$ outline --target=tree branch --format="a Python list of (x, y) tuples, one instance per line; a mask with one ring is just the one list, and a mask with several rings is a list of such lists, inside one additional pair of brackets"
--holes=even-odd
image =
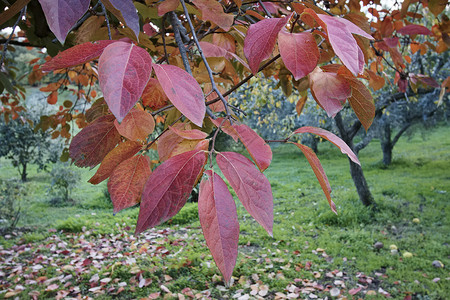
[(15, 32), (15, 30), (19, 22), (21, 21), (25, 14), (27, 9), (27, 8), (26, 4), (22, 9), (20, 14), (14, 25), (13, 25), (11, 33), (8, 38), (3, 45), (3, 49), (0, 61), (0, 68), (2, 68), (7, 51), (8, 44), (9, 44)]

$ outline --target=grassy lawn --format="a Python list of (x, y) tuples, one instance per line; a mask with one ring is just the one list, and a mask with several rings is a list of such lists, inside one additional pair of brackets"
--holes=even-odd
[[(290, 298), (311, 299), (335, 296), (346, 299), (383, 299), (387, 297), (400, 299), (447, 299), (450, 294), (449, 206), (448, 199), (450, 176), (450, 143), (447, 126), (428, 131), (425, 141), (419, 134), (410, 139), (402, 138), (394, 150), (394, 162), (389, 168), (382, 168), (380, 144), (375, 140), (359, 154), (367, 180), (378, 206), (377, 211), (368, 211), (359, 201), (349, 173), (348, 160), (338, 150), (327, 144), (320, 144), (318, 154), (330, 181), (339, 215), (332, 213), (313, 173), (300, 151), (294, 146), (275, 147), (272, 165), (265, 173), (272, 185), (275, 204), (274, 238), (269, 237), (261, 227), (238, 205), (241, 232), (238, 258), (231, 287), (225, 287), (204, 242), (196, 215), (196, 204), (189, 204), (170, 222), (137, 236), (133, 235), (138, 212), (137, 208), (128, 209), (113, 216), (111, 207), (104, 196), (105, 182), (96, 187), (86, 183), (95, 170), (80, 170), (82, 181), (71, 196), (77, 201), (72, 206), (53, 207), (45, 190), (49, 180), (47, 173), (31, 171), (22, 201), (23, 215), (18, 226), (24, 229), (0, 238), (0, 297), (43, 298), (88, 296), (101, 299), (120, 298), (124, 299), (157, 298), (189, 299), (193, 298), (280, 299)], [(0, 180), (9, 178), (18, 173), (4, 160), (0, 160)], [(439, 268), (432, 265), (436, 259), (446, 266)], [(380, 241), (384, 246), (379, 250), (373, 246)]]

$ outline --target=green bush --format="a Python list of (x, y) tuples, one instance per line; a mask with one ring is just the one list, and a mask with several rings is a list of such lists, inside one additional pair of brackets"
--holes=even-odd
[(198, 207), (197, 203), (186, 203), (186, 204), (175, 217), (172, 218), (170, 222), (173, 224), (180, 224), (178, 225), (188, 224), (194, 222), (198, 220)]
[(23, 186), (20, 182), (12, 180), (1, 181), (0, 190), (0, 232), (11, 230), (15, 228), (19, 219), (21, 215), (21, 207), (20, 202), (24, 192)]
[(48, 188), (49, 195), (51, 196), (50, 204), (54, 206), (63, 206), (71, 204), (73, 205), (75, 202), (70, 196), (71, 192), (75, 186), (80, 180), (80, 176), (78, 171), (71, 169), (68, 163), (62, 163), (60, 162), (54, 165), (50, 173), (51, 178), (51, 182)]
[(90, 198), (86, 200), (79, 204), (80, 207), (84, 209), (113, 209), (113, 205), (111, 200), (110, 195), (106, 187), (103, 190), (103, 195), (95, 198)]

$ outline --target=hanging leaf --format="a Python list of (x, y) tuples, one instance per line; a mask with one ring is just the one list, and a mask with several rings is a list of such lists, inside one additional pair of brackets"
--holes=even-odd
[(259, 171), (249, 159), (242, 155), (234, 152), (222, 152), (217, 154), (216, 159), (218, 165), (223, 174), (226, 178), (245, 208), (260, 225), (272, 236), (273, 220), (273, 198), (270, 184), (264, 174)]
[(244, 54), (248, 61), (250, 69), (254, 75), (257, 73), (261, 62), (270, 56), (274, 48), (279, 31), (284, 27), (291, 17), (291, 16), (280, 18), (272, 18), (263, 20), (251, 25), (248, 30), (244, 43)]
[(126, 116), (120, 124), (115, 120), (115, 125), (119, 133), (123, 136), (130, 140), (134, 140), (146, 141), (148, 135), (154, 131), (155, 126), (155, 122), (153, 116), (147, 112), (134, 108), (126, 115)]
[(418, 34), (423, 35), (432, 35), (432, 32), (427, 28), (425, 26), (413, 24), (409, 24), (397, 30), (398, 35), (399, 34), (406, 35), (414, 35)]
[(136, 9), (134, 5), (132, 0), (102, 0), (102, 2), (109, 11), (115, 16), (124, 24), (132, 30), (137, 38), (138, 38), (140, 30), (139, 21), (139, 17)]
[(87, 181), (93, 184), (97, 184), (103, 181), (108, 178), (119, 164), (125, 160), (130, 158), (137, 153), (142, 149), (142, 144), (138, 142), (132, 141), (127, 141), (120, 144), (106, 155), (97, 171), (92, 178)]
[(352, 96), (348, 99), (351, 106), (356, 115), (366, 130), (367, 131), (371, 125), (375, 116), (375, 105), (373, 101), (371, 93), (368, 89), (362, 82), (355, 78), (347, 78), (348, 83), (349, 82), (352, 89)]
[(194, 78), (190, 74), (178, 67), (170, 65), (159, 65), (153, 64), (153, 68), (160, 83), (165, 93), (176, 108), (197, 126), (202, 127), (204, 116), (205, 116), (206, 108), (203, 92), (200, 86)]
[(106, 47), (100, 57), (99, 64), (99, 83), (105, 99), (111, 111), (116, 117), (120, 123), (126, 115), (139, 99), (150, 77), (151, 72), (152, 60), (148, 52), (134, 44), (118, 41)]
[(210, 21), (214, 23), (224, 30), (228, 32), (233, 24), (234, 20), (234, 14), (225, 14), (221, 4), (215, 0), (192, 0), (193, 4), (200, 10), (202, 14), (201, 19)]
[(104, 158), (117, 144), (120, 140), (120, 135), (114, 125), (114, 117), (110, 115), (100, 117), (84, 128), (73, 138), (69, 148), (70, 156), (74, 162), (75, 165), (79, 167), (94, 167), (101, 162)]
[[(264, 171), (269, 167), (272, 159), (272, 152), (270, 146), (253, 130), (248, 126), (244, 124), (236, 124), (230, 125), (230, 123), (227, 119), (222, 125), (222, 130), (226, 133), (233, 137), (237, 137), (243, 144), (250, 155), (262, 173)], [(219, 118), (212, 122), (218, 127), (222, 122), (224, 118)]]
[(184, 139), (193, 140), (205, 139), (208, 135), (207, 133), (201, 131), (196, 129), (188, 130), (182, 130), (176, 127), (169, 126), (170, 130), (174, 132), (176, 134)]
[(360, 163), (357, 157), (346, 143), (340, 138), (334, 134), (326, 130), (319, 128), (306, 126), (296, 129), (293, 133), (293, 134), (304, 133), (311, 133), (319, 136), (327, 140), (332, 143), (341, 150), (342, 153), (347, 155), (353, 162), (359, 165), (360, 165)]
[(309, 78), (312, 95), (316, 101), (327, 113), (329, 117), (334, 117), (342, 108), (347, 98), (351, 97), (351, 88), (348, 82), (342, 77), (335, 73), (323, 72), (321, 68), (317, 67), (313, 72), (309, 74)]
[(66, 50), (61, 52), (50, 60), (42, 65), (41, 68), (42, 71), (47, 72), (71, 67), (83, 64), (92, 60), (100, 56), (105, 48), (116, 41), (112, 40), (101, 40), (94, 42), (88, 42), (78, 45), (76, 45)]
[(144, 186), (151, 173), (150, 157), (143, 155), (137, 155), (122, 162), (116, 167), (111, 175), (107, 185), (108, 189), (114, 208), (114, 213), (116, 213), (123, 209), (136, 205), (138, 202)]
[(158, 16), (163, 16), (165, 13), (176, 10), (180, 2), (178, 1), (180, 0), (165, 0), (159, 4), (158, 7)]
[(289, 33), (287, 30), (283, 29), (278, 34), (278, 44), (281, 57), (286, 67), (294, 76), (295, 80), (298, 80), (304, 77), (314, 70), (320, 58), (320, 54), (315, 40), (311, 33), (307, 32), (297, 33)]
[(331, 199), (331, 188), (328, 179), (320, 162), (320, 161), (312, 149), (304, 145), (297, 143), (292, 143), (300, 148), (303, 153), (307, 159), (316, 176), (323, 191), (329, 203), (331, 210), (337, 215), (336, 205)]
[(67, 35), (70, 30), (76, 23), (84, 14), (88, 9), (90, 4), (90, 0), (39, 0), (50, 30), (54, 33), (57, 39), (63, 44)]
[(136, 229), (136, 233), (140, 233), (146, 229), (151, 228), (164, 222), (176, 215), (184, 205), (190, 194), (206, 162), (207, 153), (203, 151), (194, 150), (172, 157), (155, 169), (145, 185), (142, 197), (139, 215)]
[(238, 223), (236, 206), (232, 196), (229, 191), (227, 185), (219, 175), (209, 170), (204, 172), (208, 178), (203, 180), (200, 184), (198, 201), (199, 219), (207, 245), (211, 252), (217, 266), (223, 275), (225, 282), (229, 282), (236, 262), (238, 252), (239, 232), (239, 223)]

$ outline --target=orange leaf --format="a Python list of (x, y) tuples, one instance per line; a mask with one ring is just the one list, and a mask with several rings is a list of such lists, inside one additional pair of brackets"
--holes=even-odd
[(155, 122), (152, 116), (147, 112), (143, 111), (133, 108), (126, 116), (120, 124), (119, 124), (117, 120), (115, 121), (115, 125), (119, 133), (123, 136), (130, 140), (138, 141), (136, 140), (144, 141), (147, 139), (148, 135), (152, 133), (155, 127)]

